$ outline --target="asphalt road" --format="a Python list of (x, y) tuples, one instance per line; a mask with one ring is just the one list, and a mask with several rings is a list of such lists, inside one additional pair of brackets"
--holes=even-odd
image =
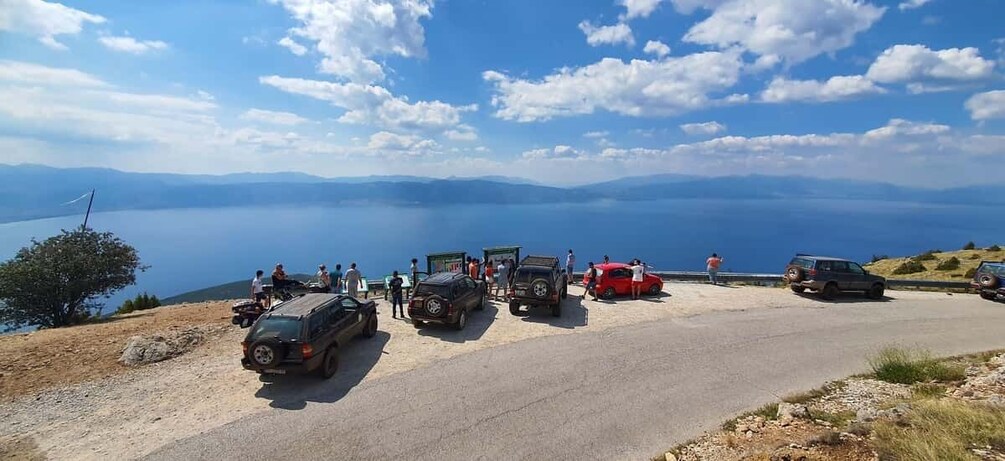
[(314, 396), (296, 410), (273, 409), (160, 449), (150, 459), (558, 459), (646, 459), (718, 425), (728, 417), (796, 391), (805, 390), (867, 369), (865, 356), (888, 344), (923, 347), (943, 356), (1005, 347), (1005, 305), (962, 295), (922, 301), (821, 304), (821, 308), (789, 308), (723, 312), (611, 329), (600, 332), (545, 337), (467, 354), (423, 368), (362, 383), (344, 391)]

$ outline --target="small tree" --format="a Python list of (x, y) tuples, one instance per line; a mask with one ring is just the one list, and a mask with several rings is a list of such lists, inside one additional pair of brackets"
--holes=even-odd
[(960, 268), (960, 263), (959, 259), (955, 257), (948, 258), (950, 259), (942, 261), (937, 265), (936, 270), (943, 271), (954, 270)]
[(136, 250), (110, 233), (101, 233), (82, 228), (72, 231), (65, 231), (42, 242), (32, 240), (31, 246), (21, 248), (13, 259), (0, 264), (0, 322), (11, 328), (33, 325), (50, 328), (75, 324), (91, 316), (92, 312), (100, 312), (101, 305), (95, 299), (107, 296), (135, 282), (135, 271), (147, 269), (141, 265)]
[(1000, 246), (996, 244), (987, 248), (987, 251), (994, 252), (998, 252), (1002, 251)]
[(973, 241), (970, 241), (961, 249), (966, 250), (974, 250), (976, 247), (975, 243)]

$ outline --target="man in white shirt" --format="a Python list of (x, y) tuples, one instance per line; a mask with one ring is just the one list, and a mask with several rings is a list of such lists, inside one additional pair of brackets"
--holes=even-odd
[(262, 283), (261, 278), (264, 274), (264, 271), (258, 270), (251, 284), (251, 299), (257, 303), (263, 306), (268, 300), (268, 298), (264, 292), (263, 284)]
[(573, 274), (575, 262), (575, 256), (572, 249), (569, 249), (567, 257), (566, 266), (567, 280), (568, 284), (573, 284)]
[(635, 259), (631, 267), (632, 271), (632, 295), (633, 299), (640, 299), (642, 286), (645, 272), (644, 267), (638, 259)]
[(346, 284), (348, 295), (351, 297), (356, 298), (358, 295), (359, 284), (362, 276), (356, 267), (356, 263), (351, 263), (350, 268), (345, 272), (344, 277)]

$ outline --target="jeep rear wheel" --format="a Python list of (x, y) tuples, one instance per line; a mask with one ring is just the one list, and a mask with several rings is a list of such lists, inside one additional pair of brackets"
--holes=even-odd
[(802, 268), (798, 267), (790, 267), (786, 272), (785, 276), (789, 282), (794, 283), (803, 281), (804, 277), (804, 272)]
[(836, 299), (839, 295), (840, 291), (835, 283), (831, 282), (826, 285), (821, 291), (821, 297), (826, 300), (832, 300)]
[(999, 277), (993, 274), (981, 274), (978, 278), (978, 282), (983, 288), (992, 289), (999, 287), (1001, 283), (1001, 281)]
[(519, 315), (520, 313), (520, 305), (518, 302), (512, 301), (509, 304), (509, 310), (512, 315)]
[(430, 316), (437, 317), (442, 315), (445, 311), (446, 303), (444, 299), (440, 296), (434, 295), (427, 299), (424, 306), (426, 311)]
[(547, 297), (550, 290), (548, 286), (548, 282), (543, 279), (535, 279), (531, 284), (531, 292), (536, 298), (543, 299)]
[(459, 330), (463, 330), (466, 324), (467, 319), (467, 315), (465, 310), (461, 310), (458, 316), (457, 320), (453, 325), (454, 329)]
[(270, 338), (253, 343), (249, 349), (249, 354), (252, 361), (258, 366), (267, 367), (273, 366), (279, 363), (284, 356), (282, 346), (275, 340)]
[(883, 284), (878, 284), (873, 285), (867, 293), (868, 297), (875, 300), (879, 300), (883, 298), (885, 291)]
[(321, 366), (319, 367), (318, 372), (323, 379), (328, 379), (335, 375), (339, 364), (338, 349), (335, 347), (331, 347), (326, 352)]

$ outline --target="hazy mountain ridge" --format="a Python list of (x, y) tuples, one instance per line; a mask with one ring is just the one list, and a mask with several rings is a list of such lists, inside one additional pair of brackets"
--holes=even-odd
[(342, 178), (324, 178), (301, 173), (242, 173), (219, 176), (121, 172), (116, 170), (95, 168), (60, 169), (35, 165), (0, 165), (0, 219), (4, 222), (83, 213), (87, 203), (63, 204), (92, 189), (97, 189), (95, 211), (143, 209), (238, 207), (243, 206), (332, 206), (342, 204), (409, 205), (570, 203), (604, 199), (630, 201), (681, 198), (736, 199), (821, 198), (901, 201), (941, 204), (1005, 204), (1005, 186), (989, 185), (940, 190), (904, 187), (889, 184), (850, 180), (765, 176), (699, 177), (673, 174), (626, 178), (573, 188), (548, 187), (517, 178), (499, 177), (438, 179), (409, 176), (381, 176)]

